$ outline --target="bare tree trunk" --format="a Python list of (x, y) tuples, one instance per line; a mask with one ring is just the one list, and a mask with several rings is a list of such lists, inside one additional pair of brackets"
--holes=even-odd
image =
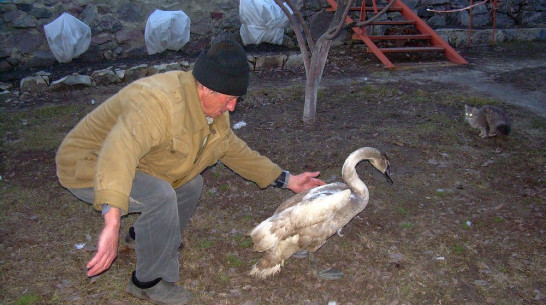
[[(302, 55), (306, 73), (306, 84), (305, 99), (303, 119), (304, 125), (309, 126), (314, 125), (316, 121), (317, 98), (319, 86), (327, 59), (330, 48), (334, 38), (338, 36), (341, 31), (344, 27), (344, 23), (354, 0), (338, 0), (338, 7), (327, 31), (321, 35), (316, 44), (313, 41), (310, 31), (301, 14), (294, 5), (291, 0), (275, 0), (276, 4), (280, 7), (289, 19), (296, 36)], [(397, 0), (392, 0), (389, 5), (375, 16), (369, 20), (348, 26), (362, 26), (374, 20), (386, 12)], [(293, 16), (285, 6), (284, 2), (290, 7), (294, 15)]]
[(332, 39), (324, 39), (320, 37), (315, 46), (315, 50), (312, 53), (311, 62), (308, 71), (306, 81), (305, 102), (304, 106), (303, 121), (306, 126), (314, 125), (316, 121), (316, 113), (317, 97), (320, 83), (328, 55), (328, 53), (332, 43)]
[[(336, 11), (327, 31), (321, 35), (311, 49), (311, 59), (310, 64), (307, 70), (306, 87), (304, 108), (303, 121), (305, 126), (311, 126), (315, 124), (316, 120), (317, 97), (320, 83), (328, 56), (329, 51), (334, 39), (339, 35), (344, 24), (344, 20), (348, 13), (353, 1), (349, 0), (348, 3), (343, 3), (347, 1), (339, 0), (340, 5), (345, 5), (345, 9)], [(309, 32), (307, 36), (307, 40), (312, 40)]]

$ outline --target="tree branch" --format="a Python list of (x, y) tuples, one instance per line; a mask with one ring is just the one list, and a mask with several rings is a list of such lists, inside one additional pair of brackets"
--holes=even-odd
[(356, 27), (361, 27), (367, 25), (372, 22), (374, 21), (384, 14), (395, 4), (397, 0), (392, 0), (394, 1), (390, 1), (387, 6), (386, 6), (379, 12), (373, 17), (365, 21), (361, 22), (354, 22), (345, 27), (347, 28)]
[(332, 40), (339, 35), (339, 34), (343, 28), (343, 25), (352, 5), (353, 1), (354, 0), (349, 0), (346, 6), (343, 14), (338, 24), (335, 28), (331, 28), (324, 34), (323, 34), (325, 39), (329, 39)]
[(307, 38), (307, 42), (310, 50), (313, 50), (315, 47), (313, 39), (309, 29), (301, 14), (301, 13), (297, 8), (292, 2), (291, 0), (286, 0), (285, 2), (287, 3), (294, 13), (301, 27), (305, 37)]
[[(301, 30), (299, 29), (298, 24), (296, 20), (290, 12), (284, 5), (282, 0), (275, 0), (275, 3), (278, 5), (288, 18), (291, 24), (297, 39), (304, 63), (306, 74), (308, 74), (309, 66), (310, 64), (309, 53), (306, 42), (309, 43), (309, 38), (304, 37)], [(291, 8), (296, 15), (300, 11), (295, 11)]]

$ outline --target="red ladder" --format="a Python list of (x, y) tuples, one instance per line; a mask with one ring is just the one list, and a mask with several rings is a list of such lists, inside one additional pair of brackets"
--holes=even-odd
[[(430, 27), (421, 19), (406, 5), (400, 0), (385, 0), (389, 2), (396, 1), (387, 11), (397, 11), (406, 19), (402, 21), (373, 21), (366, 26), (381, 25), (404, 26), (412, 25), (418, 34), (397, 34), (391, 35), (371, 36), (367, 34), (365, 26), (361, 27), (353, 26), (352, 29), (354, 33), (352, 38), (356, 40), (362, 40), (368, 48), (368, 52), (372, 53), (389, 69), (395, 69), (394, 64), (386, 57), (385, 53), (425, 52), (443, 52), (449, 61), (458, 64), (468, 64), (468, 62), (461, 56)], [(378, 47), (374, 41), (423, 41), (428, 46), (408, 47), (410, 46), (390, 47)], [(375, 12), (376, 14), (384, 8), (378, 7), (375, 0), (372, 0), (372, 7), (366, 6), (366, 0), (362, 0), (361, 7), (351, 7), (350, 10), (360, 12), (359, 20), (357, 22), (365, 21), (367, 12)], [(330, 6), (327, 11), (336, 11), (338, 6), (336, 0), (326, 0)], [(356, 22), (349, 16), (347, 16), (345, 22), (350, 25)]]

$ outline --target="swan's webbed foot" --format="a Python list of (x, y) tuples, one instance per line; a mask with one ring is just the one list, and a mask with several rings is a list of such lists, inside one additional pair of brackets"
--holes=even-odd
[(305, 258), (309, 256), (309, 252), (306, 250), (302, 250), (292, 255), (292, 257), (297, 258)]
[(332, 268), (328, 268), (328, 269), (323, 270), (318, 273), (321, 278), (329, 280), (335, 280), (343, 278), (344, 274), (341, 270), (336, 269)]
[(328, 268), (318, 272), (317, 261), (315, 258), (313, 253), (309, 252), (309, 261), (310, 267), (315, 277), (324, 279), (329, 280), (335, 280), (343, 278), (344, 275), (342, 271), (332, 268)]

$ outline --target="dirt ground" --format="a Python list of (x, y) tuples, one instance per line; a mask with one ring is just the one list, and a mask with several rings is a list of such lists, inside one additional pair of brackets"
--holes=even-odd
[[(253, 252), (247, 232), (271, 214), (283, 200), (293, 195), (290, 191), (271, 188), (263, 190), (219, 164), (204, 171), (205, 185), (201, 201), (183, 237), (186, 248), (180, 253), (181, 284), (196, 293), (193, 304), (393, 304), (544, 304), (546, 300), (545, 142), (546, 42), (529, 42), (460, 49), (470, 65), (454, 66), (439, 58), (397, 58), (398, 70), (388, 71), (359, 45), (332, 49), (319, 92), (316, 126), (307, 129), (302, 125), (304, 78), (303, 70), (282, 70), (253, 72), (250, 91), (232, 115), (232, 123), (245, 122), (246, 126), (234, 131), (252, 147), (294, 173), (318, 169), (326, 182), (340, 181), (341, 166), (348, 154), (360, 147), (372, 145), (390, 157), (394, 184), (388, 184), (366, 161), (359, 164), (356, 169), (371, 191), (369, 206), (343, 229), (343, 237), (333, 236), (315, 253), (321, 268), (335, 267), (345, 273), (340, 281), (315, 278), (306, 259), (289, 258), (279, 274), (263, 281), (250, 277), (247, 273), (262, 254)], [(135, 264), (135, 254), (121, 245), (118, 257), (110, 270), (95, 278), (85, 277), (85, 263), (92, 257), (103, 220), (90, 206), (74, 198), (56, 182), (54, 154), (64, 135), (88, 112), (118, 90), (120, 85), (50, 93), (24, 101), (7, 95), (0, 99), (1, 150), (0, 185), (0, 304), (150, 304), (128, 296), (124, 290)], [(504, 109), (513, 122), (510, 136), (483, 139), (464, 120), (464, 105), (494, 104)], [(130, 215), (123, 219), (122, 236), (138, 215)]]

